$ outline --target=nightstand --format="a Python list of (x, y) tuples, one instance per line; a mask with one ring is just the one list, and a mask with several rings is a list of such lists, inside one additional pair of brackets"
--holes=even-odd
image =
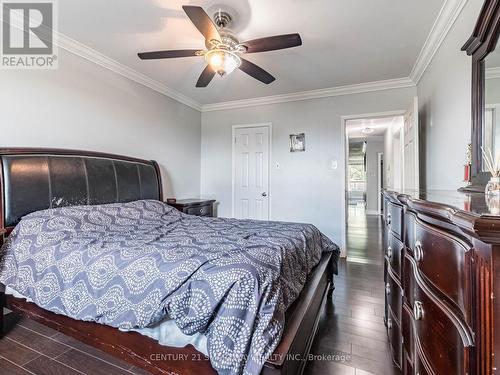
[(201, 216), (214, 217), (213, 209), (213, 205), (216, 200), (191, 199), (181, 199), (183, 200), (178, 200), (174, 203), (169, 203), (169, 205), (175, 208), (184, 213), (192, 215)]

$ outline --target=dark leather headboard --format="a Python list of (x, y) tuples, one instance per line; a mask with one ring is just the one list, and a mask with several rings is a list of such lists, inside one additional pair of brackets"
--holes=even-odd
[(0, 185), (2, 193), (1, 228), (7, 229), (15, 226), (24, 215), (38, 210), (63, 206), (125, 202), (142, 199), (162, 199), (161, 176), (156, 162), (103, 153), (52, 149), (0, 149), (1, 172)]

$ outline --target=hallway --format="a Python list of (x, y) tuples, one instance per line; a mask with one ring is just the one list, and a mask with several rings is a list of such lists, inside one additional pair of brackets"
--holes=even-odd
[(339, 264), (339, 275), (335, 277), (335, 288), (333, 301), (329, 301), (318, 329), (318, 334), (311, 350), (313, 354), (325, 354), (338, 355), (334, 361), (317, 360), (308, 364), (305, 374), (312, 375), (334, 374), (339, 375), (400, 374), (399, 370), (393, 367), (389, 352), (387, 337), (383, 321), (384, 307), (383, 258), (381, 227), (382, 223), (381, 217), (376, 215), (365, 215), (364, 210), (349, 209), (349, 219), (347, 237), (348, 259), (352, 257), (356, 262), (341, 260)]
[(350, 262), (379, 265), (383, 266), (384, 258), (382, 248), (381, 216), (375, 215), (367, 215), (364, 206), (358, 205), (348, 205), (348, 212), (347, 235), (347, 258)]

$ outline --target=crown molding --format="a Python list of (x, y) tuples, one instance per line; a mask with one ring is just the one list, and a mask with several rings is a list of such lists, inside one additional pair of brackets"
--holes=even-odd
[(488, 79), (496, 79), (500, 78), (500, 67), (497, 67), (493, 68), (489, 68), (485, 69), (485, 78)]
[(424, 73), (453, 25), (467, 2), (467, 0), (445, 0), (445, 1), (421, 50), (414, 65), (410, 74), (410, 79), (416, 84), (418, 84)]
[(240, 108), (289, 102), (322, 98), (336, 96), (347, 95), (400, 88), (413, 87), (416, 85), (407, 77), (406, 78), (392, 79), (358, 84), (342, 86), (306, 91), (248, 99), (208, 104), (202, 106), (202, 112), (206, 112)]
[[(413, 67), (409, 77), (372, 82), (307, 91), (288, 94), (225, 102), (202, 105), (202, 112), (241, 108), (262, 105), (321, 98), (333, 96), (346, 95), (376, 91), (416, 86), (419, 82), (430, 63), (453, 25), (459, 16), (468, 0), (445, 0), (443, 5), (430, 31)], [(500, 68), (499, 71), (499, 76), (494, 78), (500, 78)]]
[(247, 107), (259, 105), (272, 104), (328, 97), (353, 94), (416, 86), (409, 77), (349, 85), (278, 95), (217, 103), (203, 105), (192, 99), (145, 75), (93, 49), (92, 48), (55, 30), (55, 36), (54, 41), (57, 46), (69, 52), (125, 77), (169, 97), (198, 111), (204, 112), (227, 109)]
[[(125, 65), (118, 62), (82, 43), (77, 41), (54, 29), (50, 29), (42, 25), (46, 32), (53, 32), (53, 43), (58, 47), (116, 73), (171, 98), (196, 110), (201, 111), (201, 104), (190, 98), (168, 87)], [(11, 18), (11, 25), (23, 31), (24, 20), (16, 15)]]
[(59, 32), (55, 31), (58, 35), (55, 39), (55, 43), (59, 47), (69, 52), (92, 62), (149, 88), (171, 98), (196, 110), (201, 111), (202, 105), (194, 100), (147, 76), (131, 68), (112, 59), (88, 46), (73, 39)]
[[(201, 105), (195, 100), (105, 55), (80, 42), (73, 39), (55, 30), (54, 44), (65, 50), (149, 88), (201, 112), (206, 112), (249, 107), (338, 96), (410, 87), (416, 86), (451, 28), (468, 0), (445, 0), (436, 20), (413, 67), (409, 77), (326, 88), (292, 93)], [(500, 78), (500, 68), (494, 72), (490, 69), (488, 78)]]

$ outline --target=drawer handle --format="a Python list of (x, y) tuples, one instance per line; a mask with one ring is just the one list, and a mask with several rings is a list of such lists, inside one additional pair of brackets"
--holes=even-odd
[(393, 253), (393, 251), (391, 247), (389, 246), (387, 249), (387, 257), (390, 259), (392, 259)]
[(390, 285), (389, 283), (386, 283), (385, 287), (385, 291), (387, 295), (389, 295), (391, 290)]
[(423, 250), (421, 242), (417, 240), (415, 243), (414, 248), (414, 253), (415, 259), (417, 262), (421, 262), (423, 259)]
[(389, 330), (392, 329), (393, 323), (392, 325), (392, 320), (393, 319), (389, 318), (387, 320), (387, 327)]
[(390, 225), (391, 223), (391, 217), (392, 217), (390, 213), (388, 213), (387, 216), (387, 225)]
[(199, 212), (202, 213), (204, 212), (204, 209), (202, 208), (200, 208)]
[(414, 318), (416, 320), (421, 320), (423, 317), (424, 312), (423, 310), (423, 306), (422, 302), (418, 301), (415, 301), (413, 306)]

